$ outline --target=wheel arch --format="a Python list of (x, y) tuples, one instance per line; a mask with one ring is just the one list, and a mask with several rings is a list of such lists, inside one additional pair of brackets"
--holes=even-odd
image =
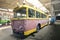
[(36, 25), (40, 27), (38, 28), (41, 28), (41, 23), (39, 23)]

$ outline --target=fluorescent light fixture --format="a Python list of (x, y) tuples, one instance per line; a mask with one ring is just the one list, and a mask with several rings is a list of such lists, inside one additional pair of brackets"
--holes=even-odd
[(13, 12), (13, 9), (7, 9), (12, 12)]
[(7, 11), (7, 9), (0, 8), (0, 10), (4, 10)]
[(13, 9), (8, 9), (0, 8), (0, 10), (9, 11), (11, 11), (12, 13)]

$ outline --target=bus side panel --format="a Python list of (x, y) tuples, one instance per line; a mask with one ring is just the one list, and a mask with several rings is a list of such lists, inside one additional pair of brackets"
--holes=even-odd
[(28, 19), (26, 20), (25, 21), (25, 28), (24, 35), (28, 35), (36, 31), (36, 26), (37, 28), (38, 23), (40, 23), (42, 27), (46, 25), (48, 21), (47, 19), (42, 20), (44, 19), (39, 20), (41, 19), (37, 20), (39, 19)]
[(43, 20), (33, 19), (27, 19), (25, 22), (26, 26), (25, 24), (25, 30), (24, 35), (28, 35), (36, 31), (36, 28), (39, 22), (42, 24), (41, 20), (42, 21)]
[(42, 19), (41, 23), (42, 21), (41, 27), (45, 27), (43, 26), (47, 25), (48, 21), (48, 19)]

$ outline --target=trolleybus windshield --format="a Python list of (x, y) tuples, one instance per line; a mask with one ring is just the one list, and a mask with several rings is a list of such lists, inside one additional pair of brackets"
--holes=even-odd
[(14, 18), (26, 18), (26, 8), (21, 8), (14, 13)]

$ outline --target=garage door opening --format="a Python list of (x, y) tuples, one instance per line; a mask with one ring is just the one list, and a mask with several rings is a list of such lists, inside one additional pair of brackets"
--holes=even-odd
[(60, 20), (60, 16), (56, 16), (56, 20)]

